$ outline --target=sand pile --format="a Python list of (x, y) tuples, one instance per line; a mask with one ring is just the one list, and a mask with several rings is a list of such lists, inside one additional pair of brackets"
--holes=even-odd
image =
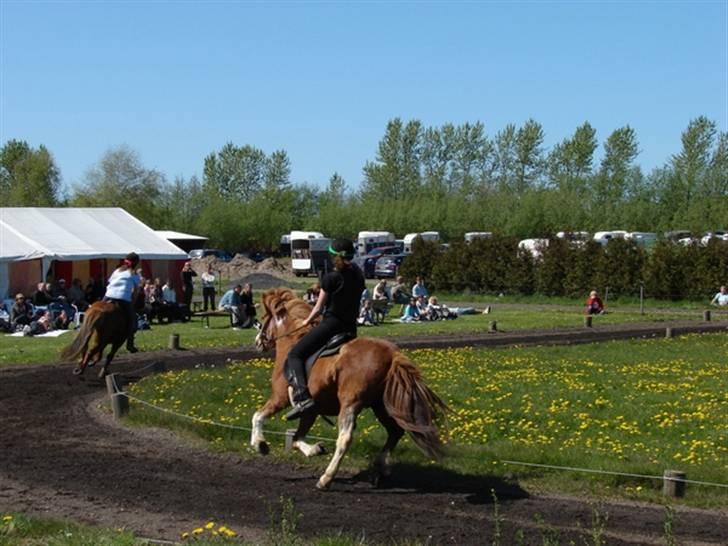
[(208, 266), (212, 265), (213, 271), (223, 278), (234, 280), (243, 279), (252, 275), (264, 275), (259, 279), (266, 278), (265, 285), (273, 281), (266, 277), (278, 278), (278, 284), (273, 286), (286, 284), (285, 278), (292, 275), (289, 264), (278, 260), (272, 257), (257, 263), (246, 256), (237, 253), (230, 262), (223, 261), (213, 256), (208, 256), (203, 258), (191, 260), (191, 264), (194, 271), (199, 275), (206, 271)]

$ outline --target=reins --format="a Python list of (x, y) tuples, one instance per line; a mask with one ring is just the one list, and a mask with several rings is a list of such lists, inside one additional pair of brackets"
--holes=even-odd
[(280, 339), (287, 337), (299, 331), (307, 326), (308, 325), (302, 325), (284, 334), (275, 337), (269, 340), (271, 343), (275, 342)]

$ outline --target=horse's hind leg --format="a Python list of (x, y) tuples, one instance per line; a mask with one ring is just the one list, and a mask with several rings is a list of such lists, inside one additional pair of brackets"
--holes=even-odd
[(264, 423), (267, 418), (282, 410), (288, 403), (287, 397), (274, 395), (264, 404), (264, 406), (253, 414), (250, 445), (260, 454), (265, 455), (269, 454), (269, 447), (264, 437), (263, 430)]
[(404, 434), (404, 431), (389, 414), (384, 407), (383, 402), (371, 407), (377, 418), (387, 431), (388, 434), (386, 442), (374, 461), (373, 468), (374, 473), (372, 477), (372, 481), (375, 486), (378, 485), (380, 478), (385, 478), (391, 476), (390, 456), (397, 444)]
[(324, 473), (320, 478), (317, 484), (317, 488), (321, 490), (328, 489), (339, 468), (341, 461), (351, 444), (353, 437), (353, 432), (356, 426), (356, 420), (359, 409), (352, 405), (342, 405), (338, 418), (339, 426), (339, 432), (337, 440), (335, 452), (329, 464)]
[(110, 351), (107, 355), (105, 362), (98, 374), (98, 379), (103, 379), (107, 375), (109, 366), (116, 353), (123, 343), (123, 342), (114, 342)]
[(308, 432), (315, 422), (317, 415), (309, 412), (303, 414), (299, 421), (299, 425), (294, 435), (292, 443), (292, 448), (297, 449), (307, 457), (319, 455), (326, 451), (321, 443), (309, 444), (304, 440)]

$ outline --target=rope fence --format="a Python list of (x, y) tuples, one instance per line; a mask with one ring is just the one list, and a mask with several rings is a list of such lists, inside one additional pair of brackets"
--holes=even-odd
[[(666, 470), (663, 476), (565, 466), (526, 462), (527, 461), (499, 460), (503, 464), (541, 468), (569, 472), (578, 472), (604, 475), (656, 480), (663, 480), (663, 491), (666, 495), (680, 497), (684, 495), (685, 484), (690, 484), (722, 488), (728, 488), (728, 484), (687, 479), (682, 471)], [(223, 423), (188, 415), (156, 405), (140, 398), (136, 397), (121, 389), (116, 381), (116, 374), (107, 375), (107, 385), (115, 417), (120, 418), (128, 412), (128, 404), (130, 400), (163, 413), (167, 414), (199, 424), (248, 432), (252, 432), (252, 428), (248, 427)], [(335, 438), (308, 435), (307, 438), (332, 443), (337, 443)], [(282, 436), (290, 436), (291, 432), (266, 431), (266, 434)], [(147, 369), (158, 364), (154, 364), (141, 369)]]

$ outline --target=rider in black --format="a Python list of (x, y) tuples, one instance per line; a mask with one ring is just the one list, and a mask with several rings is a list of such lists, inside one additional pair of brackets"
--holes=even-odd
[(329, 252), (334, 256), (334, 271), (323, 276), (319, 298), (309, 316), (304, 320), (304, 325), (309, 324), (323, 308), (323, 320), (297, 342), (288, 354), (288, 368), (291, 373), (290, 383), (294, 390), (293, 396), (294, 408), (286, 416), (288, 420), (297, 418), (315, 404), (306, 385), (304, 365), (306, 359), (323, 346), (335, 335), (346, 332), (356, 333), (356, 320), (358, 316), (360, 297), (365, 288), (365, 278), (359, 267), (351, 262), (354, 255), (354, 247), (352, 241), (345, 239), (336, 239), (329, 248)]

